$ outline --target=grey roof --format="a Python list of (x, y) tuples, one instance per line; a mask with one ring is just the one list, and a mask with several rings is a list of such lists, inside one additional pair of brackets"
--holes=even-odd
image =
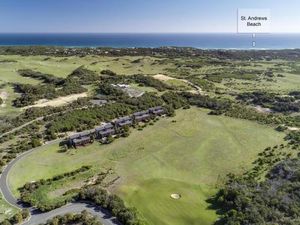
[(162, 106), (159, 106), (150, 108), (148, 109), (151, 111), (163, 110)]
[(104, 105), (108, 103), (108, 101), (106, 100), (90, 100), (91, 103), (95, 105)]
[(85, 136), (87, 137), (83, 137), (79, 138), (73, 140), (74, 145), (75, 144), (87, 141), (90, 141), (91, 139), (92, 138)]
[(137, 112), (132, 115), (136, 116), (149, 115), (149, 112), (147, 111), (139, 111), (141, 112)]
[(69, 139), (73, 139), (80, 138), (81, 135), (79, 134), (75, 134), (71, 136), (70, 135)]
[(95, 97), (95, 99), (98, 99), (103, 100), (107, 99), (107, 96), (102, 94), (97, 94)]
[(68, 138), (72, 140), (77, 139), (91, 135), (91, 134), (96, 131), (93, 130), (87, 130), (89, 131), (84, 131), (73, 135)]
[(95, 131), (92, 130), (87, 130), (89, 131), (84, 131), (79, 133), (81, 137), (82, 136), (87, 136), (91, 134), (91, 133)]
[(144, 115), (136, 116), (135, 115), (135, 119), (140, 119), (149, 118), (150, 116), (150, 114), (142, 114)]
[(105, 135), (115, 133), (115, 130), (113, 129), (109, 129), (107, 130), (103, 130), (98, 133), (101, 135)]
[(96, 132), (103, 131), (104, 130), (113, 128), (113, 125), (110, 123), (108, 123), (106, 124), (96, 128), (96, 130), (95, 128)]
[(124, 126), (132, 124), (132, 120), (127, 120), (125, 121), (119, 122), (118, 125), (120, 126)]
[(125, 117), (118, 118), (115, 122), (117, 123), (121, 123), (126, 121), (130, 121), (133, 119), (129, 116), (125, 116)]

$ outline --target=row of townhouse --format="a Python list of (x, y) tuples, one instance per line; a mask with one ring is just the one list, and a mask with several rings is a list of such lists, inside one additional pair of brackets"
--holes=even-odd
[(75, 148), (80, 146), (84, 146), (88, 144), (93, 143), (94, 139), (98, 139), (100, 140), (119, 133), (125, 126), (131, 126), (136, 123), (149, 121), (152, 118), (166, 114), (164, 108), (160, 106), (150, 108), (147, 110), (134, 113), (131, 115), (119, 118), (95, 128), (95, 129), (75, 134), (69, 137), (65, 141), (60, 144), (65, 146), (65, 144), (69, 147), (73, 147)]

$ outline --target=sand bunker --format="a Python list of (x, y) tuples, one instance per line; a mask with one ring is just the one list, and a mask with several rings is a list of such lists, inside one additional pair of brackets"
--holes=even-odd
[(177, 200), (179, 200), (181, 197), (181, 195), (176, 193), (172, 193), (174, 194), (171, 194), (171, 198)]
[(5, 104), (8, 97), (8, 93), (4, 91), (3, 91), (1, 92), (0, 93), (0, 97), (3, 101), (4, 102), (0, 105), (1, 107), (5, 107), (7, 105)]
[(158, 75), (154, 75), (153, 78), (154, 78), (161, 81), (165, 81), (177, 79), (172, 77), (171, 77), (161, 74), (156, 74)]

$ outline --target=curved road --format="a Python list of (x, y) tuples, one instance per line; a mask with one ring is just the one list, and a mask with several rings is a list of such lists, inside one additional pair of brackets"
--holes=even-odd
[[(30, 150), (20, 155), (10, 162), (4, 169), (0, 177), (0, 189), (4, 199), (11, 205), (15, 207), (20, 209), (24, 209), (28, 208), (31, 214), (30, 219), (22, 224), (27, 225), (35, 225), (39, 224), (44, 223), (48, 220), (58, 215), (63, 215), (67, 213), (79, 213), (84, 210), (88, 211), (95, 216), (97, 216), (103, 225), (121, 225), (115, 218), (111, 216), (110, 212), (101, 208), (86, 202), (82, 202), (72, 203), (66, 205), (60, 208), (53, 210), (49, 212), (41, 212), (35, 208), (29, 208), (25, 206), (13, 196), (8, 183), (8, 176), (11, 169), (16, 163), (24, 157), (43, 148), (41, 147), (43, 146)], [(49, 144), (59, 143), (61, 140), (56, 140), (46, 143)]]

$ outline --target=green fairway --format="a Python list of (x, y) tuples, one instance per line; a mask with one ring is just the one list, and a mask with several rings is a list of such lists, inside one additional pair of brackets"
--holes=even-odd
[[(216, 187), (222, 184), (226, 175), (230, 172), (238, 174), (249, 168), (259, 152), (266, 148), (283, 142), (284, 133), (277, 132), (271, 127), (263, 126), (253, 122), (218, 116), (207, 115), (208, 111), (196, 108), (192, 108), (188, 110), (179, 110), (175, 118), (162, 118), (152, 126), (148, 126), (142, 131), (134, 130), (129, 137), (119, 139), (109, 145), (102, 145), (98, 143), (66, 153), (59, 153), (57, 144), (45, 147), (31, 154), (14, 166), (9, 175), (9, 182), (14, 193), (17, 194), (17, 188), (28, 182), (74, 170), (83, 165), (94, 165), (94, 168), (113, 168), (121, 178), (110, 188), (125, 200), (128, 205), (136, 207), (151, 225), (171, 225), (212, 224), (217, 217), (214, 211), (208, 209), (208, 205), (205, 200), (215, 193)], [(181, 194), (182, 199), (174, 200), (169, 196), (173, 193)]]
[[(202, 225), (211, 224), (216, 218), (215, 212), (207, 209), (206, 199), (210, 197), (214, 192), (215, 190), (208, 186), (202, 185), (194, 185), (174, 180), (160, 178), (158, 179), (153, 179), (147, 180), (134, 187), (124, 187), (124, 191), (128, 194), (125, 198), (130, 205), (134, 205), (138, 209), (143, 212), (150, 224), (172, 224)], [(173, 193), (179, 193), (183, 196), (178, 200), (172, 199), (170, 195)]]
[[(11, 56), (0, 55), (0, 81), (12, 82), (31, 83), (35, 81), (34, 79), (23, 78), (16, 73), (20, 69), (30, 69), (44, 73), (52, 74), (59, 77), (65, 77), (77, 68), (83, 65), (89, 69), (99, 73), (103, 70), (109, 69), (119, 74), (129, 75), (142, 73), (143, 74), (152, 74), (161, 73), (171, 64), (157, 64), (156, 62), (157, 58), (149, 57), (133, 57), (129, 56), (119, 57), (92, 56), (80, 57), (75, 56), (71, 57), (58, 57), (36, 56), (22, 56), (14, 55), (16, 56), (9, 55)], [(156, 67), (153, 67), (154, 63)]]

